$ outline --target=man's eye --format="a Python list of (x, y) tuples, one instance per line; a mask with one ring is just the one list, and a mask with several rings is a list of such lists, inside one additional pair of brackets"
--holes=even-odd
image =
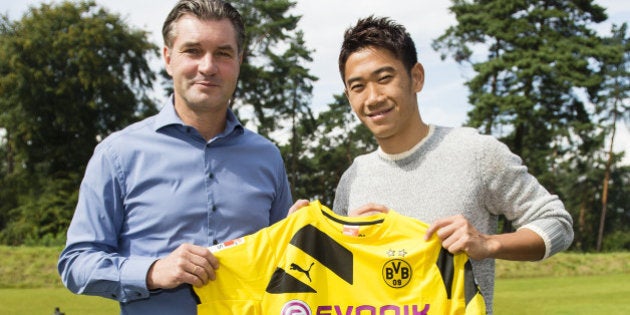
[(363, 89), (364, 85), (360, 84), (354, 84), (350, 86), (350, 90), (355, 91), (359, 91)]
[(225, 51), (219, 51), (217, 54), (218, 56), (228, 58), (232, 58), (232, 56), (233, 56), (231, 52)]
[(388, 75), (384, 75), (386, 76), (383, 76), (379, 78), (379, 82), (384, 83), (389, 82), (392, 78), (394, 76)]
[(188, 48), (190, 49), (186, 49), (183, 51), (185, 54), (194, 55), (198, 55), (200, 52), (200, 50), (195, 48)]

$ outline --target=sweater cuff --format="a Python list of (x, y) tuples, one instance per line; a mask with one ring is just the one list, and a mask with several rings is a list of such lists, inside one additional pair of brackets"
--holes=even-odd
[(545, 247), (545, 255), (541, 260), (548, 258), (557, 253), (567, 248), (566, 242), (565, 240), (567, 236), (564, 233), (564, 229), (558, 228), (557, 223), (553, 220), (540, 220), (527, 224), (518, 229), (526, 228), (536, 233), (543, 239)]

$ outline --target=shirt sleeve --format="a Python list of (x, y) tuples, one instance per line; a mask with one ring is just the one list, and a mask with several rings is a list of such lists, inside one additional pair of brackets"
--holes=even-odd
[(97, 147), (93, 156), (88, 164), (81, 186), (77, 206), (71, 223), (68, 230), (66, 246), (60, 255), (58, 263), (58, 271), (65, 286), (74, 293), (100, 296), (125, 302), (148, 297), (150, 293), (146, 287), (146, 274), (156, 258), (142, 257), (125, 257), (118, 252), (118, 235), (124, 221), (123, 196), (124, 190), (117, 175), (117, 171), (103, 147)]
[(573, 239), (572, 218), (557, 195), (549, 193), (527, 169), (523, 164), (521, 159), (510, 151), (506, 145), (492, 138), (488, 137), (483, 147), (481, 170), (487, 189), (485, 200), (487, 209), (494, 214), (503, 214), (517, 229), (527, 228), (538, 234), (544, 241), (546, 248), (544, 259), (569, 247)]
[(282, 156), (278, 156), (279, 164), (277, 172), (278, 175), (277, 180), (276, 197), (273, 201), (271, 205), (270, 216), (270, 220), (269, 225), (277, 222), (283, 219), (287, 216), (289, 209), (293, 203), (292, 196), (284, 163), (281, 157)]

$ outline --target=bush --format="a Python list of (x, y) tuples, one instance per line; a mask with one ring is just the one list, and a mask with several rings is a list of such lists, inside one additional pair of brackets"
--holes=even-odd
[(630, 232), (626, 231), (614, 231), (606, 236), (603, 241), (603, 250), (607, 252), (620, 251), (630, 251)]

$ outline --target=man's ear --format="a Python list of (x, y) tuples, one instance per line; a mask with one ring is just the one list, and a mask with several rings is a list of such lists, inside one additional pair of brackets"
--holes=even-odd
[(171, 57), (171, 53), (170, 49), (166, 46), (164, 46), (163, 49), (163, 59), (165, 64), (165, 68), (168, 74), (172, 76), (170, 69)]
[(424, 81), (424, 69), (421, 63), (416, 63), (411, 70), (411, 74), (414, 91), (417, 93), (419, 92), (423, 89)]

